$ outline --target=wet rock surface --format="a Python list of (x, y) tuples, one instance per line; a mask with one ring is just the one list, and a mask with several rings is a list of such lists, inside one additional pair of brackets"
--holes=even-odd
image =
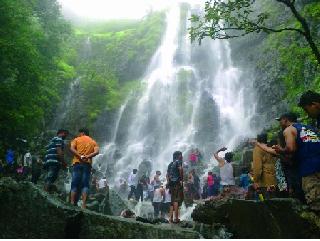
[[(207, 239), (211, 235), (209, 231), (219, 229), (219, 225), (228, 229), (226, 236), (228, 236), (228, 232), (233, 234), (233, 238), (320, 238), (320, 225), (318, 216), (301, 205), (299, 201), (292, 199), (273, 199), (262, 202), (243, 200), (230, 199), (224, 200), (208, 201), (203, 204), (199, 204), (194, 210), (192, 214), (193, 220), (197, 222), (197, 229), (204, 237), (208, 234)], [(221, 232), (225, 231), (223, 228)]]
[(122, 210), (127, 209), (128, 207), (127, 203), (121, 198), (117, 192), (111, 189), (109, 191), (109, 200), (110, 210), (112, 215), (118, 216), (120, 215)]
[(126, 219), (119, 217), (105, 215), (88, 210), (84, 210), (64, 203), (53, 195), (49, 195), (39, 188), (28, 182), (22, 182), (18, 183), (10, 178), (2, 178), (0, 181), (0, 225), (1, 227), (0, 238), (197, 238), (201, 237), (197, 232), (176, 227), (146, 224), (130, 219)]

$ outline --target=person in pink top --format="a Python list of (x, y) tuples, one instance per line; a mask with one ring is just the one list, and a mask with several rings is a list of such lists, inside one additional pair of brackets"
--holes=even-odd
[(191, 164), (191, 166), (192, 166), (196, 165), (197, 159), (197, 155), (195, 151), (193, 150), (195, 149), (192, 149), (190, 155), (189, 156), (189, 160)]
[(208, 173), (207, 181), (208, 187), (208, 197), (210, 197), (214, 196), (214, 181), (213, 176), (211, 171), (209, 172)]

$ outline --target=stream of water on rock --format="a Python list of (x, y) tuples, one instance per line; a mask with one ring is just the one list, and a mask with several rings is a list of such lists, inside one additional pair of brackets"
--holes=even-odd
[[(186, 160), (187, 153), (192, 148), (199, 148), (205, 160), (209, 162), (208, 170), (217, 164), (212, 158), (212, 154), (218, 147), (227, 146), (230, 151), (235, 148), (240, 140), (246, 137), (252, 136), (255, 132), (251, 126), (251, 118), (254, 113), (254, 95), (249, 87), (251, 79), (242, 79), (242, 71), (232, 64), (230, 47), (228, 41), (205, 39), (200, 46), (196, 43), (191, 44), (187, 30), (190, 25), (191, 8), (184, 13), (180, 4), (172, 4), (167, 13), (166, 22), (167, 26), (160, 45), (154, 54), (141, 81), (141, 92), (137, 98), (137, 93), (130, 95), (118, 110), (118, 116), (114, 122), (113, 135), (106, 137), (105, 143), (101, 147), (100, 154), (94, 159), (94, 167), (110, 175), (109, 181), (112, 185), (118, 183), (120, 178), (126, 179), (133, 168), (138, 168), (140, 163), (144, 160), (150, 161), (152, 165), (151, 175), (154, 175), (156, 170), (160, 170), (165, 178), (166, 169), (172, 158), (172, 153), (177, 150), (182, 151)], [(191, 207), (181, 212), (185, 220), (189, 219), (193, 208)]]
[[(217, 147), (226, 146), (232, 150), (242, 138), (253, 135), (253, 131), (250, 127), (250, 120), (254, 112), (254, 105), (244, 105), (251, 102), (247, 100), (252, 96), (241, 82), (241, 70), (232, 65), (229, 43), (225, 41), (213, 40), (205, 40), (200, 47), (197, 43), (191, 44), (187, 31), (189, 24), (190, 10), (185, 18), (181, 18), (182, 14), (178, 4), (173, 4), (167, 14), (167, 27), (160, 45), (153, 57), (141, 82), (143, 90), (138, 99), (129, 97), (119, 110), (119, 114), (114, 126), (115, 131), (113, 135), (102, 148), (101, 154), (96, 159), (96, 164), (101, 163), (104, 169), (111, 168), (116, 178), (126, 178), (133, 168), (137, 168), (144, 158), (152, 162), (152, 171), (159, 170), (165, 173), (167, 166), (171, 160), (173, 151), (179, 150), (186, 154), (192, 147), (198, 147), (208, 161)], [(113, 158), (116, 151), (118, 158)], [(211, 159), (212, 164), (216, 163)], [(129, 109), (127, 104), (131, 104)]]

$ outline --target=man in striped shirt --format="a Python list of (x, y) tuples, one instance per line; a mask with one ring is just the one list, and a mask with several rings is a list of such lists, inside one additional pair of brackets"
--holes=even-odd
[(47, 175), (45, 181), (45, 189), (46, 191), (50, 191), (52, 189), (53, 185), (57, 178), (61, 167), (62, 166), (66, 167), (66, 164), (64, 160), (64, 139), (68, 136), (69, 132), (66, 130), (61, 129), (57, 131), (57, 136), (53, 137), (46, 148), (45, 164), (44, 164), (47, 171)]

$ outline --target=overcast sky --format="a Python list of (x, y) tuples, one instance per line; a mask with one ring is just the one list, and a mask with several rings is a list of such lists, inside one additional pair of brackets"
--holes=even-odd
[[(167, 7), (171, 4), (183, 1), (184, 0), (57, 0), (62, 6), (63, 12), (67, 12), (82, 18), (87, 19), (137, 19), (141, 18), (146, 15), (146, 13), (152, 9), (155, 10), (159, 10), (163, 9)], [(185, 0), (189, 2), (201, 3), (204, 0)]]

